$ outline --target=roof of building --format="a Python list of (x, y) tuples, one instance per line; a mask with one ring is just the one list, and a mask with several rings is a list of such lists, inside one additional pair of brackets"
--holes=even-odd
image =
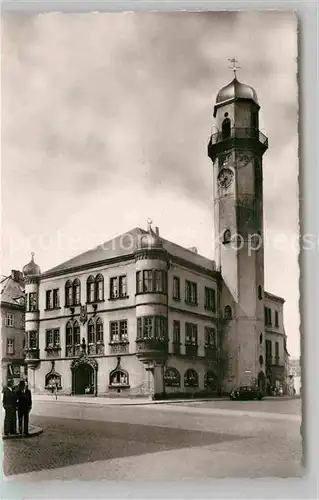
[(266, 291), (264, 293), (266, 299), (268, 299), (272, 301), (279, 302), (283, 304), (285, 301), (285, 299), (281, 297), (274, 294), (270, 293)]
[(226, 101), (233, 99), (248, 99), (253, 100), (258, 105), (258, 100), (256, 91), (250, 86), (242, 83), (237, 80), (235, 77), (231, 82), (222, 88), (218, 93), (216, 99), (216, 105)]
[[(112, 259), (123, 257), (131, 255), (142, 246), (145, 239), (145, 235), (149, 235), (150, 233), (138, 227), (133, 229), (90, 250), (72, 258), (65, 262), (46, 271), (42, 275), (43, 278), (56, 274), (63, 274), (79, 268), (92, 267), (92, 264), (99, 264)], [(209, 259), (159, 236), (156, 236), (156, 241), (161, 241), (161, 247), (170, 254), (182, 260), (211, 271), (215, 271), (215, 262)]]
[(13, 279), (11, 275), (8, 276), (0, 275), (0, 284), (1, 304), (7, 304), (17, 306), (24, 306), (24, 285), (23, 281), (17, 281)]

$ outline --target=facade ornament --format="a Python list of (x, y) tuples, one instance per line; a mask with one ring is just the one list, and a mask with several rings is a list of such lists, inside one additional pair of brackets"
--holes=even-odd
[(80, 316), (80, 322), (83, 324), (85, 324), (88, 318), (87, 311), (87, 305), (81, 305)]

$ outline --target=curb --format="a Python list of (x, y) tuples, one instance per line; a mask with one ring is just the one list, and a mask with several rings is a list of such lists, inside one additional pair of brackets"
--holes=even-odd
[(40, 427), (31, 425), (29, 428), (29, 434), (30, 435), (26, 436), (23, 434), (1, 435), (3, 440), (14, 439), (27, 439), (38, 436), (39, 435), (43, 433), (43, 429)]

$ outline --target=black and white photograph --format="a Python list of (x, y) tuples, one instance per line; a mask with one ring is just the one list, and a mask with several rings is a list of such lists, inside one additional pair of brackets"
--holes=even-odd
[[(3, 469), (5, 480), (18, 483), (65, 480), (100, 481), (169, 481), (218, 479), (299, 478), (304, 475), (299, 300), (299, 255), (300, 249), (298, 127), (298, 20), (293, 10), (272, 11), (66, 13), (56, 12), (39, 14), (5, 13), (2, 18), (1, 113), (1, 356)], [(315, 248), (316, 240), (309, 235), (301, 240), (304, 248)]]

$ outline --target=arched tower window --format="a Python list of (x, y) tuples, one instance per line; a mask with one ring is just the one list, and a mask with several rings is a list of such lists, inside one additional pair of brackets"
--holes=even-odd
[(90, 303), (94, 302), (95, 300), (95, 280), (93, 276), (91, 274), (87, 280), (87, 302)]
[(99, 301), (103, 301), (104, 299), (104, 279), (102, 275), (100, 274), (98, 274), (95, 279), (96, 285), (96, 300)]
[(222, 138), (223, 140), (229, 138), (231, 135), (231, 122), (229, 118), (227, 111), (224, 116), (226, 116), (225, 117), (222, 123)]
[(224, 318), (227, 319), (231, 319), (232, 317), (232, 311), (231, 306), (227, 305), (226, 305), (224, 309)]
[(258, 289), (258, 297), (260, 301), (262, 298), (262, 288), (259, 284)]

